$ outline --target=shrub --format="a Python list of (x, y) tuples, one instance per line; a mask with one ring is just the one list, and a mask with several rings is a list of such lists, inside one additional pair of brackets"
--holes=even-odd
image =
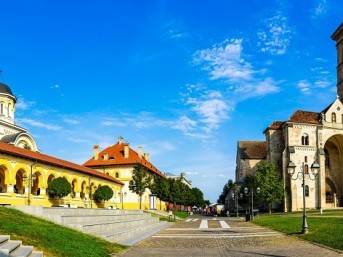
[(66, 178), (62, 177), (58, 177), (50, 182), (48, 185), (48, 195), (52, 197), (57, 196), (60, 198), (66, 196), (71, 193), (71, 185)]
[(98, 202), (106, 201), (112, 198), (113, 196), (113, 191), (109, 186), (105, 185), (106, 186), (102, 186), (98, 187), (93, 196), (93, 199)]

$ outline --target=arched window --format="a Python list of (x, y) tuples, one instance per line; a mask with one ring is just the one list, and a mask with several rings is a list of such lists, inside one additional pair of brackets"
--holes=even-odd
[(304, 172), (305, 174), (309, 174), (309, 169), (307, 164), (305, 164), (304, 167)]
[(4, 115), (4, 104), (2, 101), (0, 104), (0, 114), (3, 115)]
[(305, 185), (305, 196), (308, 197), (309, 195), (309, 186), (307, 185)]
[(333, 111), (332, 116), (332, 123), (336, 123), (336, 115)]
[(115, 174), (115, 178), (119, 178), (119, 173), (117, 171)]
[(309, 136), (306, 134), (304, 134), (301, 139), (301, 144), (304, 145), (309, 145)]

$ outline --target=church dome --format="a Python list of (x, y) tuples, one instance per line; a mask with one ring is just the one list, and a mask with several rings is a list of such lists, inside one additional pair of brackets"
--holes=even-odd
[(5, 84), (0, 82), (0, 93), (12, 95), (10, 96), (14, 96), (10, 88)]

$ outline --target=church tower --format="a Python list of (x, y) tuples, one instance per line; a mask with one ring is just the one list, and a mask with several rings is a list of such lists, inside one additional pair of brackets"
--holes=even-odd
[(340, 99), (342, 100), (343, 98), (343, 22), (336, 30), (331, 37), (332, 39), (336, 41), (337, 61), (337, 93)]

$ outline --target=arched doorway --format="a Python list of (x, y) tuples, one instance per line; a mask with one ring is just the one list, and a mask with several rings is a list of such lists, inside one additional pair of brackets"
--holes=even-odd
[(336, 194), (336, 188), (334, 184), (330, 178), (326, 178), (326, 204), (331, 204), (333, 206), (335, 205), (336, 199), (335, 200)]
[(81, 190), (80, 195), (81, 199), (85, 199), (86, 197), (87, 188), (87, 184), (86, 181), (83, 181), (81, 185)]
[(7, 189), (6, 190), (5, 179), (5, 174), (4, 170), (0, 169), (0, 193), (6, 193)]
[(18, 170), (16, 174), (16, 184), (14, 186), (14, 193), (19, 194), (23, 194), (25, 193), (24, 178), (25, 171), (23, 170)]
[(342, 195), (343, 187), (343, 135), (334, 135), (329, 138), (326, 142), (324, 147), (325, 159), (325, 183), (326, 207), (343, 207), (343, 193)]

